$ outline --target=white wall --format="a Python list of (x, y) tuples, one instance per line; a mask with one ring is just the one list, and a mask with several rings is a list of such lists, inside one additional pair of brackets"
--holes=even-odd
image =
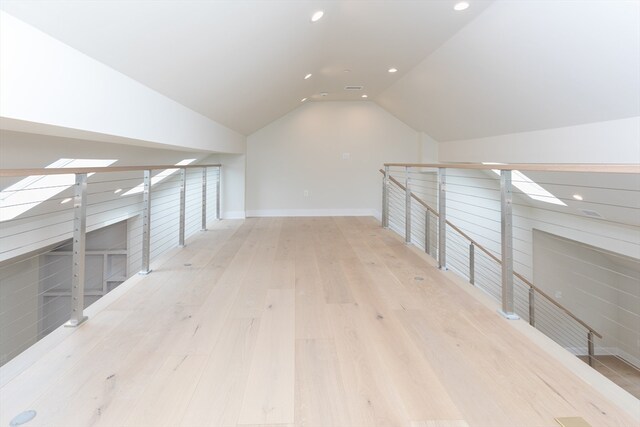
[(429, 135), (421, 131), (419, 134), (421, 150), (421, 163), (438, 163), (439, 159), (439, 145), (437, 141)]
[[(113, 166), (142, 165), (172, 165), (186, 158), (201, 158), (205, 155), (201, 153), (135, 147), (118, 144), (104, 143), (6, 131), (0, 131), (0, 168), (41, 168), (61, 158), (99, 158), (119, 159)], [(0, 223), (0, 238), (4, 248), (0, 250), (0, 260), (8, 259), (64, 240), (70, 237), (72, 229), (71, 203), (60, 204), (61, 198), (72, 197), (72, 189), (68, 188), (51, 200), (40, 204), (14, 220)], [(120, 220), (128, 219), (140, 214), (141, 195), (123, 196), (127, 189), (142, 183), (142, 172), (122, 173), (96, 174), (88, 178), (88, 232)], [(165, 202), (159, 209), (168, 208), (164, 193), (177, 191), (177, 174), (154, 187), (152, 200), (155, 204)], [(196, 172), (189, 172), (187, 206), (198, 202), (200, 175)], [(22, 178), (2, 178), (0, 182), (1, 189)], [(174, 196), (173, 215), (177, 215), (178, 201), (176, 192)], [(125, 188), (119, 197), (111, 193), (115, 188)], [(188, 224), (197, 228), (197, 220), (194, 216)], [(163, 234), (175, 229), (172, 227), (163, 227)], [(165, 213), (161, 219), (168, 221), (172, 217)]]
[(592, 123), (582, 125), (503, 135), (474, 139), (443, 142), (439, 144), (439, 162), (469, 162), (538, 163), (640, 163), (640, 116), (625, 119)]
[[(166, 147), (213, 152), (243, 153), (245, 149), (245, 137), (197, 113), (91, 58), (0, 10), (0, 116), (4, 119), (1, 123), (4, 128), (15, 126), (24, 127), (26, 122), (95, 133), (99, 139), (124, 142), (123, 138)], [(43, 132), (48, 127), (38, 126), (38, 131)]]
[(230, 154), (214, 154), (203, 160), (203, 163), (218, 164), (222, 164), (221, 177), (221, 213), (222, 219), (236, 219), (245, 217), (245, 186), (246, 164), (246, 156), (242, 154), (238, 155)]
[(418, 133), (392, 116), (373, 102), (309, 102), (248, 137), (247, 142), (247, 216), (284, 215), (370, 215), (381, 212), (381, 175), (378, 171), (384, 162), (415, 162), (420, 160), (420, 141)]
[(33, 256), (28, 259), (9, 265), (5, 265), (0, 268), (0, 366), (5, 363), (24, 349), (36, 342), (38, 334), (38, 304), (39, 282), (39, 268), (40, 264), (38, 256)]
[[(640, 359), (640, 333), (638, 327), (640, 320), (640, 261), (631, 262), (624, 257), (550, 234), (535, 231), (533, 240), (534, 246), (534, 273), (536, 284), (559, 301), (563, 305), (603, 335), (603, 339), (596, 339), (596, 354), (624, 354), (631, 362), (638, 363)], [(552, 318), (539, 309), (537, 326), (563, 345), (583, 354), (587, 348), (583, 329), (570, 324), (566, 319)], [(617, 260), (630, 264), (634, 264), (634, 268), (625, 268), (613, 262)]]
[(640, 261), (632, 268), (628, 265), (614, 264), (615, 278), (616, 282), (615, 286), (618, 291), (618, 299), (617, 304), (619, 308), (617, 315), (617, 321), (621, 326), (618, 331), (619, 347), (619, 354), (626, 359), (634, 363), (640, 367)]
[(189, 158), (204, 159), (207, 153), (193, 151), (127, 146), (120, 144), (29, 133), (0, 130), (0, 168), (41, 168), (61, 158), (77, 158), (118, 159), (112, 166), (162, 165), (167, 164), (174, 164), (181, 160)]

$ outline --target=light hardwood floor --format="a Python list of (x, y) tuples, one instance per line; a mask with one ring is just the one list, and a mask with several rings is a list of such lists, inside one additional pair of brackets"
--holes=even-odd
[(8, 426), (11, 418), (23, 410), (34, 409), (39, 414), (26, 426), (251, 426), (372, 427), (555, 426), (554, 417), (582, 417), (595, 427), (636, 425), (620, 409), (537, 347), (493, 311), (485, 307), (371, 218), (273, 218), (220, 222), (215, 229), (198, 235), (161, 265), (0, 389), (0, 426)]

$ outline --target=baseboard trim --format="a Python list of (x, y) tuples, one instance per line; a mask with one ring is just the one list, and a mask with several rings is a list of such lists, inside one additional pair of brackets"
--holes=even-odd
[(244, 219), (246, 218), (245, 211), (227, 211), (223, 212), (222, 217), (224, 219)]
[[(594, 349), (595, 356), (619, 355), (620, 351), (617, 347), (599, 347), (596, 345)], [(576, 356), (588, 356), (588, 349), (585, 345), (585, 347), (565, 347), (569, 352)]]
[(249, 210), (245, 213), (247, 217), (311, 217), (316, 216), (320, 217), (327, 216), (372, 216), (379, 220), (380, 220), (381, 216), (380, 212), (374, 209), (277, 209), (273, 210)]

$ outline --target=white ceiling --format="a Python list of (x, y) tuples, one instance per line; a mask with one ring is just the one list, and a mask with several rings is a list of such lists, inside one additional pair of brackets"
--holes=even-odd
[[(320, 92), (328, 92), (327, 100), (359, 100), (362, 93), (375, 97), (421, 61), (481, 12), (491, 2), (476, 0), (468, 10), (458, 13), (453, 10), (454, 0), (394, 1), (138, 1), (25, 1), (2, 0), (1, 7), (7, 12), (159, 92), (235, 130), (248, 135), (298, 106), (303, 97), (317, 99)], [(320, 9), (326, 12), (318, 23), (310, 23), (311, 13)], [(344, 91), (344, 85), (364, 85), (363, 92), (351, 93)], [(400, 71), (392, 75), (386, 71), (392, 66)], [(308, 73), (314, 74), (310, 80), (302, 79)]]
[[(423, 131), (439, 141), (477, 138), (640, 116), (640, 0), (469, 0), (471, 7), (462, 13), (452, 10), (457, 0), (331, 1), (243, 1), (131, 1), (0, 0), (2, 9), (159, 92), (241, 133), (249, 134), (299, 106), (303, 96), (315, 100), (360, 100), (361, 92), (345, 92), (344, 85), (362, 85), (371, 99), (417, 130)], [(318, 23), (310, 23), (310, 15), (321, 8), (326, 14)], [(396, 74), (386, 72), (390, 66), (400, 69)], [(302, 79), (306, 73), (313, 73), (311, 80)]]
[(575, 125), (631, 117), (640, 115), (640, 2), (611, 0), (541, 0), (533, 1), (519, 0), (515, 1), (497, 1), (442, 46), (380, 95), (377, 100), (382, 106), (416, 129), (427, 133), (438, 141), (468, 139)]

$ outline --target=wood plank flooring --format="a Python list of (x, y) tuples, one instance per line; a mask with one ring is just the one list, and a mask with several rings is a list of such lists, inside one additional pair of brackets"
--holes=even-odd
[(197, 235), (168, 260), (0, 389), (0, 426), (7, 426), (15, 415), (31, 408), (39, 414), (25, 426), (184, 426), (248, 427), (252, 426), (369, 427), (381, 426), (432, 427), (555, 426), (554, 417), (582, 417), (593, 426), (635, 426), (628, 415), (545, 353), (495, 313), (454, 284), (372, 218), (270, 218), (220, 222), (214, 229)]

